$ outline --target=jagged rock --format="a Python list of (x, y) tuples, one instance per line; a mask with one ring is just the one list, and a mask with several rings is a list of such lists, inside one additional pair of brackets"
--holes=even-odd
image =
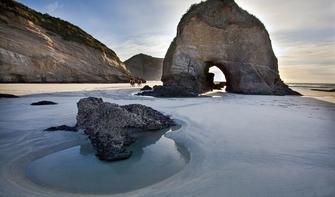
[(138, 54), (125, 61), (125, 64), (127, 68), (132, 74), (133, 75), (139, 78), (144, 79), (147, 81), (160, 81), (162, 76), (163, 64), (163, 58), (157, 58), (143, 54)]
[(111, 161), (125, 159), (131, 156), (131, 152), (126, 149), (136, 138), (141, 132), (159, 130), (175, 125), (173, 120), (159, 112), (147, 106), (137, 104), (121, 106), (105, 102), (101, 99), (90, 97), (89, 98), (81, 99), (78, 103), (77, 125), (75, 126), (79, 129), (83, 129), (88, 136), (97, 152), (97, 156), (102, 160)]
[(76, 127), (73, 127), (65, 125), (60, 125), (62, 126), (51, 127), (44, 130), (45, 131), (65, 131), (76, 132), (78, 131)]
[(284, 84), (280, 78), (278, 68), (278, 62), (272, 49), (271, 41), (269, 35), (261, 21), (241, 8), (232, 0), (208, 0), (192, 6), (188, 12), (183, 16), (178, 26), (177, 35), (171, 44), (164, 60), (163, 73), (162, 81), (165, 86), (172, 90), (170, 87), (181, 87), (188, 91), (192, 90), (197, 95), (208, 91), (212, 89), (213, 82), (208, 75), (209, 67), (216, 66), (223, 71), (227, 80), (227, 91), (235, 93), (250, 94), (275, 95), (294, 95), (298, 94), (290, 89)]
[(47, 14), (42, 14), (31, 9), (15, 1), (9, 0), (0, 1), (0, 63), (1, 67), (0, 72), (0, 82), (14, 82), (47, 83), (51, 82), (92, 83), (109, 83), (128, 82), (132, 78), (131, 74), (113, 51), (78, 27), (60, 19), (52, 17)]
[(153, 89), (154, 88), (149, 87), (151, 86), (146, 85), (140, 90), (143, 91), (149, 91)]
[(52, 101), (41, 101), (32, 103), (30, 104), (34, 106), (49, 105), (55, 105), (59, 104)]

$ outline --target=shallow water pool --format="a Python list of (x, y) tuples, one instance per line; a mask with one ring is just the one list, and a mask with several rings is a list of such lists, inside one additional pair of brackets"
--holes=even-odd
[(179, 146), (172, 140), (164, 136), (164, 131), (154, 132), (149, 132), (140, 138), (129, 148), (133, 151), (133, 155), (127, 160), (108, 163), (98, 160), (95, 156), (94, 150), (89, 143), (67, 149), (48, 155), (33, 161), (26, 169), (26, 174), (29, 179), (38, 185), (58, 190), (77, 193), (105, 194), (106, 193), (121, 193), (134, 190), (154, 184), (175, 174), (183, 168), (187, 164), (189, 157), (185, 149)]

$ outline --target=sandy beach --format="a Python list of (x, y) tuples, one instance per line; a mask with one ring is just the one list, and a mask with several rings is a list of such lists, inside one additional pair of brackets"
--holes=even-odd
[[(165, 99), (133, 96), (138, 89), (109, 89), (107, 90), (97, 90), (29, 95), (14, 99), (0, 98), (0, 193), (9, 196), (96, 196), (92, 194), (87, 194), (63, 191), (33, 182), (26, 175), (26, 168), (31, 161), (49, 154), (76, 146), (86, 140), (84, 136), (78, 133), (60, 132), (51, 133), (42, 131), (47, 127), (65, 124), (74, 126), (77, 111), (76, 104), (79, 99), (90, 96), (100, 97), (109, 102), (120, 104), (128, 104), (137, 103), (146, 105), (154, 108), (181, 121), (181, 128), (175, 131), (168, 132), (165, 136), (186, 149), (190, 155), (190, 160), (179, 172), (157, 183), (124, 193), (116, 194), (104, 194), (104, 196), (331, 196), (335, 195), (335, 104), (325, 102), (310, 98), (291, 96), (251, 96), (223, 93), (215, 93), (202, 98), (169, 98)], [(34, 107), (29, 104), (40, 100), (52, 100), (60, 105)]]

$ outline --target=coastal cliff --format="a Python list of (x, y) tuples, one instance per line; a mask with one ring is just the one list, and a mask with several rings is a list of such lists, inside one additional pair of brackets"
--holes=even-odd
[(11, 0), (5, 0), (0, 2), (0, 82), (5, 83), (109, 83), (128, 82), (132, 76), (118, 57), (116, 53), (78, 27), (60, 19), (44, 14), (35, 11), (21, 4)]
[(126, 61), (125, 62), (127, 68), (131, 73), (133, 75), (139, 78), (149, 81), (160, 81), (162, 76), (163, 68), (163, 58), (158, 58), (143, 54), (139, 54), (132, 57)]

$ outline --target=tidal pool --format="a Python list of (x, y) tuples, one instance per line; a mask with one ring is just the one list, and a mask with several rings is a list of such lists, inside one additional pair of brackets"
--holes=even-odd
[(127, 160), (108, 163), (98, 160), (95, 156), (94, 150), (89, 143), (74, 147), (51, 154), (35, 160), (27, 167), (26, 172), (27, 177), (33, 182), (41, 186), (64, 191), (76, 193), (104, 194), (121, 193), (131, 191), (151, 185), (161, 181), (175, 174), (183, 168), (189, 160), (189, 156), (187, 151), (172, 140), (164, 136), (165, 131), (151, 132), (146, 133), (135, 142), (130, 148), (134, 154)]

